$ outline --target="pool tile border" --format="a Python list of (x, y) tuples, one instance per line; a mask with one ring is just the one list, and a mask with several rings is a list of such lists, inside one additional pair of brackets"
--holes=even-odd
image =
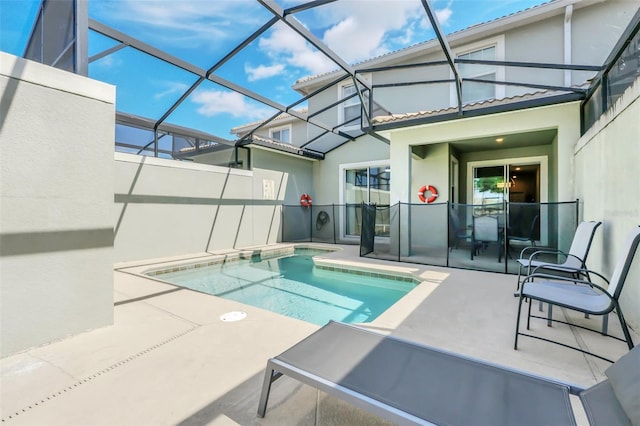
[(301, 245), (294, 245), (286, 247), (268, 248), (264, 248), (252, 250), (244, 250), (234, 253), (219, 255), (215, 255), (216, 258), (195, 262), (191, 261), (187, 263), (178, 265), (158, 267), (148, 270), (142, 272), (142, 275), (154, 277), (170, 273), (236, 262), (242, 260), (251, 259), (255, 257), (259, 257), (264, 260), (270, 259), (286, 255), (290, 255), (295, 253), (295, 251), (320, 251), (330, 253), (337, 251), (326, 248), (305, 244)]
[[(285, 247), (265, 248), (260, 248), (252, 250), (243, 250), (233, 253), (217, 255), (213, 258), (199, 261), (161, 267), (158, 267), (142, 272), (142, 275), (153, 277), (159, 277), (166, 274), (218, 265), (226, 264), (259, 257), (265, 260), (292, 254), (296, 252), (314, 251), (315, 252), (320, 251), (330, 253), (337, 251), (324, 247), (319, 247), (312, 244), (296, 244)], [(361, 266), (346, 267), (336, 266), (332, 266), (315, 262), (315, 267), (324, 270), (343, 273), (402, 282), (416, 285), (420, 284), (421, 280), (413, 276), (400, 273), (394, 273), (390, 272), (384, 273), (365, 269)]]
[(409, 283), (416, 285), (422, 281), (414, 277), (405, 276), (398, 274), (387, 273), (373, 272), (360, 269), (336, 267), (324, 265), (315, 264), (315, 268), (331, 271), (351, 274), (370, 277), (374, 278), (378, 278)]

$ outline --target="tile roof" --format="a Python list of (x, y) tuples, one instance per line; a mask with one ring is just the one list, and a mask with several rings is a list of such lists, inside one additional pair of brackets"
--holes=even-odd
[[(513, 96), (496, 99), (491, 99), (463, 104), (463, 111), (471, 111), (493, 106), (514, 104), (519, 102), (547, 98), (558, 95), (570, 93), (570, 91), (542, 90)], [(459, 110), (456, 106), (438, 109), (388, 115), (376, 116), (372, 118), (372, 124), (377, 125), (395, 123), (429, 117), (436, 117), (440, 115), (455, 113)]]

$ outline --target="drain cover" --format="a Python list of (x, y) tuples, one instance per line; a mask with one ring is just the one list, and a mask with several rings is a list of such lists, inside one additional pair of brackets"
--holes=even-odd
[(224, 322), (230, 322), (239, 321), (245, 319), (247, 315), (247, 313), (243, 311), (233, 311), (224, 314), (220, 316), (220, 319)]

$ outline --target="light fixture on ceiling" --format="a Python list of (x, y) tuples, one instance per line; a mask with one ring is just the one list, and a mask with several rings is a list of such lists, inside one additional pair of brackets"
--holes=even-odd
[(495, 139), (496, 143), (501, 144), (499, 143), (503, 143), (504, 139), (503, 137), (500, 137)]

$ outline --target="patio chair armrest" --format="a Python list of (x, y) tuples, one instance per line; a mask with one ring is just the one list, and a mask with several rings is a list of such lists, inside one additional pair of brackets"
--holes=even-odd
[(523, 248), (520, 253), (520, 259), (524, 259), (525, 257), (525, 253), (532, 250), (536, 251), (540, 248), (533, 246), (529, 246)]
[[(592, 271), (582, 268), (575, 268), (567, 267), (562, 264), (553, 264), (544, 264), (536, 266), (529, 274), (536, 274), (538, 270), (553, 269), (560, 270), (561, 272), (572, 273), (576, 273), (580, 275), (586, 275), (590, 272), (600, 276), (602, 276), (594, 271)], [(584, 266), (583, 260), (577, 256), (570, 254), (566, 254), (567, 258), (572, 257), (580, 261)]]
[[(564, 277), (560, 277), (547, 274), (532, 274), (527, 276), (523, 282), (523, 285), (528, 282), (532, 282), (534, 278), (540, 278), (551, 279), (554, 281), (565, 282), (575, 284), (581, 284), (586, 285), (599, 291), (606, 295), (609, 299), (613, 299), (606, 289), (599, 285), (589, 281), (572, 278)], [(600, 274), (593, 271), (589, 272), (596, 274), (603, 279), (608, 283), (608, 280)]]
[(531, 262), (536, 257), (541, 254), (558, 254), (562, 255), (566, 257), (572, 256), (577, 258), (582, 261), (582, 259), (581, 259), (576, 256), (574, 256), (560, 250), (552, 250), (549, 249), (545, 250), (538, 250), (533, 253), (529, 256), (529, 261)]
[[(548, 280), (559, 281), (577, 283), (583, 283), (583, 284), (599, 286), (588, 280), (580, 279), (576, 278), (559, 276), (551, 274), (537, 273), (532, 273), (525, 278), (523, 282), (533, 281), (533, 279), (537, 278), (550, 279)], [(590, 270), (586, 269), (576, 269), (575, 272), (578, 273), (589, 273), (597, 276), (603, 280), (608, 284), (609, 280), (601, 274), (595, 271)]]

